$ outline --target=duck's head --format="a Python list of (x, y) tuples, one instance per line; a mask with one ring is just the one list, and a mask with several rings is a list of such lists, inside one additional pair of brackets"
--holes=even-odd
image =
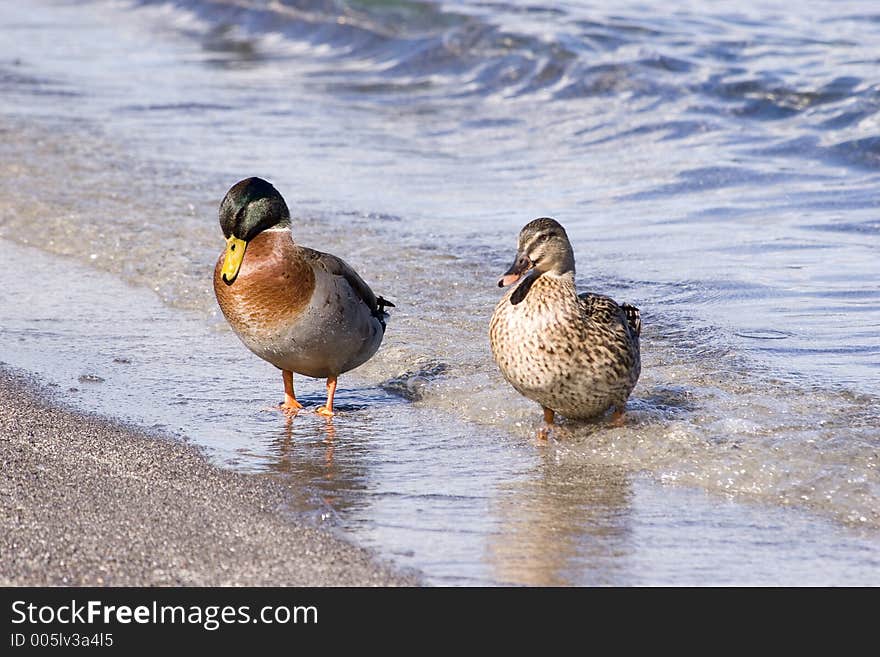
[(248, 243), (261, 232), (269, 228), (290, 226), (290, 216), (288, 208), (280, 193), (268, 182), (255, 176), (240, 181), (230, 188), (220, 205), (219, 220), (227, 244), (221, 276), (224, 283), (231, 286), (238, 275)]
[(519, 235), (517, 253), (513, 264), (497, 283), (500, 288), (515, 283), (526, 274), (533, 270), (540, 274), (548, 272), (559, 275), (569, 272), (574, 272), (575, 266), (573, 251), (565, 230), (555, 219), (545, 217), (531, 221), (522, 228)]

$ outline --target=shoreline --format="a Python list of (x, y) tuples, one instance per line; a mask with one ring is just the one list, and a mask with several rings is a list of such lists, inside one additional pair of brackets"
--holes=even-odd
[(244, 474), (213, 467), (198, 448), (108, 419), (58, 406), (47, 399), (49, 392), (32, 378), (0, 363), (0, 454), (4, 474), (0, 487), (0, 586), (415, 586), (421, 583), (417, 574), (401, 572), (360, 547), (288, 512), (293, 493), (266, 475)]

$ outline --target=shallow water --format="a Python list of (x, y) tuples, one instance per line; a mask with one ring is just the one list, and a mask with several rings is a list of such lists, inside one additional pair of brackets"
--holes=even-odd
[[(565, 442), (538, 446), (531, 437), (478, 426), (426, 405), (413, 404), (355, 376), (346, 377), (352, 387), (340, 391), (339, 415), (331, 421), (306, 412), (291, 422), (265, 407), (280, 394), (280, 378), (274, 368), (251, 359), (244, 365), (239, 341), (195, 313), (170, 309), (151, 294), (76, 263), (3, 241), (4, 260), (19, 273), (3, 291), (19, 303), (19, 312), (0, 318), (4, 364), (41, 374), (55, 401), (127, 419), (166, 434), (178, 433), (205, 447), (216, 462), (250, 472), (269, 472), (289, 483), (300, 511), (329, 526), (342, 528), (395, 563), (424, 570), (430, 583), (449, 585), (525, 585), (880, 584), (880, 546), (874, 529), (849, 529), (802, 511), (743, 504), (690, 488), (666, 486), (632, 468), (581, 457)], [(323, 402), (319, 382), (299, 380), (300, 399), (312, 408)]]
[[(91, 323), (57, 335), (57, 304), (24, 319), (0, 312), (4, 361), (45, 374), (89, 407), (189, 434), (229, 466), (278, 472), (306, 490), (304, 503), (380, 551), (448, 583), (819, 583), (876, 581), (880, 486), (878, 223), (877, 59), (880, 19), (870, 3), (808, 4), (796, 16), (766, 3), (683, 7), (670, 14), (662, 5), (566, 3), (546, 7), (509, 3), (290, 3), (195, 1), (43, 3), (2, 6), (0, 60), (0, 237), (73, 258), (43, 268), (71, 266)], [(279, 376), (240, 347), (217, 316), (209, 271), (221, 247), (215, 206), (232, 181), (251, 174), (272, 178), (294, 211), (297, 240), (344, 256), (382, 294), (399, 304), (378, 357), (341, 381), (342, 415), (330, 425), (304, 414), (290, 426), (260, 408), (279, 397)], [(566, 425), (545, 449), (533, 444), (539, 409), (508, 390), (490, 360), (485, 327), (522, 223), (541, 215), (557, 216), (573, 237), (581, 285), (637, 304), (643, 312), (643, 376), (631, 399), (627, 428)], [(38, 299), (39, 277), (27, 277), (4, 292)], [(297, 380), (308, 401), (319, 404), (322, 383)], [(150, 304), (144, 291), (108, 282), (119, 279), (153, 290), (163, 303)], [(113, 365), (109, 348), (135, 357)], [(134, 311), (150, 329), (121, 318)], [(124, 370), (140, 361), (136, 384)]]

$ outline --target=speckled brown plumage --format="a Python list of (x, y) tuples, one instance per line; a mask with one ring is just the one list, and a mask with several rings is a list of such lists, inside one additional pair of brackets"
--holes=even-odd
[(561, 227), (542, 238), (541, 232), (547, 233), (547, 220), (521, 235), (519, 259), (524, 259), (534, 268), (500, 300), (490, 322), (490, 339), (493, 355), (505, 379), (521, 394), (545, 407), (570, 418), (581, 419), (597, 416), (612, 407), (622, 409), (640, 374), (640, 319), (638, 309), (627, 304), (619, 305), (609, 297), (588, 293), (578, 296), (574, 280), (574, 263), (567, 237)]

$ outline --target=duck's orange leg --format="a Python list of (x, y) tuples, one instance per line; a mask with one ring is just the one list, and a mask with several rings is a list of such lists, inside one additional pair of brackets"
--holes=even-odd
[(538, 440), (547, 440), (549, 436), (549, 432), (554, 423), (555, 413), (553, 410), (543, 406), (543, 411), (545, 426), (540, 429), (538, 433)]
[(290, 371), (282, 370), (285, 392), (284, 402), (277, 407), (288, 415), (295, 415), (303, 406), (296, 400), (293, 385), (293, 373)]
[(614, 427), (623, 427), (625, 424), (625, 406), (620, 406), (615, 408), (615, 410), (610, 418), (610, 425)]
[(333, 376), (327, 378), (327, 400), (325, 405), (318, 408), (315, 412), (326, 417), (334, 417), (333, 406), (333, 402), (337, 385), (337, 377)]

